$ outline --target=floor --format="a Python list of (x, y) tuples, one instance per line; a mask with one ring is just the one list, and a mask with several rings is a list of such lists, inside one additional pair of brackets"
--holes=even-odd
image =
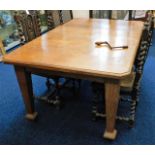
[[(105, 120), (99, 120), (96, 122), (91, 121), (91, 112), (92, 102), (91, 104), (92, 95), (90, 83), (86, 81), (83, 82), (79, 94), (75, 95), (71, 92), (67, 92), (63, 100), (64, 106), (61, 110), (57, 110), (55, 107), (48, 104), (35, 101), (36, 110), (39, 114), (38, 119), (34, 122), (29, 121), (24, 118), (25, 112), (23, 101), (20, 92), (13, 67), (10, 65), (5, 65), (0, 62), (0, 144), (68, 144), (155, 144), (155, 77), (155, 43), (150, 48), (148, 59), (147, 59), (143, 77), (141, 83), (141, 88), (140, 99), (137, 111), (136, 122), (134, 128), (129, 128), (126, 123), (117, 122), (116, 128), (118, 129), (118, 135), (116, 140), (112, 141), (106, 140), (102, 138), (103, 130), (105, 127)], [(43, 94), (46, 90), (45, 81), (47, 79), (37, 76), (33, 76), (34, 92), (37, 95)], [(155, 42), (155, 34), (154, 35), (154, 42)]]

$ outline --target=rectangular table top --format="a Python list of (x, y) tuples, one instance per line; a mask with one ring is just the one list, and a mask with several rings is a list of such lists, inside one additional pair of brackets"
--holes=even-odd
[[(131, 73), (132, 68), (135, 58), (139, 44), (142, 33), (144, 23), (140, 21), (129, 21), (98, 19), (74, 19), (69, 22), (65, 24), (61, 25), (26, 44), (21, 47), (10, 53), (5, 55), (3, 59), (5, 63), (14, 64), (24, 66), (28, 66), (36, 68), (47, 69), (53, 71), (58, 71), (71, 72), (96, 76), (101, 77), (107, 77), (119, 79)], [(107, 41), (113, 46), (122, 46), (126, 45), (129, 47), (126, 49), (110, 49), (104, 45), (100, 47), (95, 45), (95, 41)]]

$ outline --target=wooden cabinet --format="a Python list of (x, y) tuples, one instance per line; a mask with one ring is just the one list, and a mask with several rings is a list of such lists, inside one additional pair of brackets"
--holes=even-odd
[(4, 50), (8, 50), (19, 44), (19, 36), (16, 23), (14, 20), (13, 15), (14, 15), (14, 11), (12, 10), (0, 10), (0, 39), (2, 40), (4, 48), (6, 49)]

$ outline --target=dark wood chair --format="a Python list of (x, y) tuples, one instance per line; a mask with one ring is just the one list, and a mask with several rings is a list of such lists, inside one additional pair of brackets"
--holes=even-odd
[(154, 16), (152, 12), (148, 12), (148, 13), (147, 17), (146, 22), (148, 26), (149, 34), (148, 40), (150, 45), (152, 45), (152, 41), (154, 29)]
[[(53, 29), (59, 25), (61, 24), (60, 11), (58, 10), (45, 10), (45, 13), (47, 18), (48, 30), (52, 30)], [(46, 83), (46, 85), (48, 89), (49, 91), (52, 85), (51, 81), (50, 83), (50, 78), (47, 78)], [(58, 83), (59, 80), (59, 77), (56, 76), (54, 79), (56, 86), (57, 88), (58, 86), (59, 81)]]
[(147, 25), (149, 33), (148, 40), (148, 41), (151, 46), (152, 42), (152, 37), (154, 29), (154, 16), (152, 11), (146, 11), (144, 17), (138, 17), (140, 18), (136, 17), (138, 18), (134, 17), (135, 16), (131, 14), (134, 14), (132, 12), (134, 11), (130, 10), (129, 13), (130, 11), (130, 20), (136, 20), (145, 22), (145, 25)]
[[(62, 24), (66, 23), (73, 19), (73, 15), (72, 10), (60, 10), (59, 12), (61, 25)], [(74, 89), (75, 90), (76, 81), (78, 83), (78, 87), (82, 86), (81, 85), (81, 80), (80, 79), (76, 79), (76, 80), (72, 78), (72, 80), (70, 77), (71, 82), (72, 81)]]
[(112, 15), (112, 10), (90, 10), (89, 12), (89, 16), (90, 18), (94, 18), (107, 19), (111, 19)]
[(47, 16), (47, 21), (49, 28), (50, 29), (54, 28), (61, 24), (63, 24), (73, 19), (73, 15), (71, 10), (47, 10), (45, 11)]
[[(65, 87), (66, 84), (70, 82), (68, 81), (72, 81), (73, 83), (73, 85), (75, 85), (74, 82), (75, 83), (73, 79), (67, 78), (66, 77), (63, 81), (65, 82), (61, 82), (60, 77), (61, 79), (64, 77), (54, 76), (52, 77), (48, 77), (46, 81), (46, 85), (48, 89), (49, 94), (48, 92), (44, 97), (40, 97), (39, 99), (43, 100), (51, 104), (54, 104), (58, 109), (60, 108), (62, 104), (60, 100), (60, 90)], [(55, 28), (60, 25), (65, 23), (72, 19), (72, 11), (70, 10), (45, 10), (45, 12), (47, 20), (48, 30), (51, 30)], [(52, 80), (53, 82), (50, 81)]]
[(28, 14), (24, 11), (22, 11), (18, 12), (20, 11), (16, 12), (15, 11), (14, 18), (17, 24), (20, 38), (20, 41), (21, 45), (25, 44), (25, 43), (30, 41), (41, 35), (40, 25), (40, 21), (36, 12), (32, 14)]
[(73, 17), (72, 10), (61, 10), (59, 11), (60, 13), (60, 17), (62, 25), (63, 24), (73, 19)]
[(50, 30), (56, 27), (61, 24), (60, 19), (60, 17), (59, 10), (45, 10), (45, 12), (47, 19), (48, 29)]
[(115, 11), (111, 10), (90, 10), (89, 13), (89, 17), (92, 18), (107, 19), (124, 19), (127, 14), (129, 11), (127, 10), (113, 10)]
[[(124, 79), (122, 79), (120, 84), (121, 88), (121, 89), (120, 93), (121, 97), (119, 105), (126, 103), (126, 102), (130, 104), (129, 114), (127, 117), (124, 113), (123, 115), (121, 114), (116, 117), (116, 119), (123, 121), (127, 121), (131, 127), (133, 126), (135, 119), (135, 114), (137, 105), (139, 98), (140, 84), (141, 78), (143, 74), (144, 65), (147, 57), (147, 55), (149, 48), (149, 43), (148, 39), (149, 33), (149, 28), (147, 24), (145, 24), (141, 40), (137, 54), (134, 66), (133, 67), (133, 72), (129, 76)], [(92, 112), (93, 116), (93, 120), (95, 120), (100, 117), (106, 117), (105, 113), (101, 112), (100, 113), (99, 106), (100, 98), (102, 97), (103, 99), (104, 101), (104, 96), (102, 96), (103, 92), (103, 90), (104, 84), (101, 84), (94, 82), (93, 81), (92, 85), (94, 97), (93, 98), (93, 108)], [(102, 90), (102, 94), (101, 92)]]

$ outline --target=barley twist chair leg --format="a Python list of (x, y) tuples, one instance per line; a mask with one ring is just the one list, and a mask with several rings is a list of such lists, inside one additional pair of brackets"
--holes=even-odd
[(92, 113), (92, 120), (95, 121), (97, 120), (98, 106), (100, 94), (100, 89), (99, 91), (97, 87), (93, 82), (92, 85), (93, 96), (93, 100)]
[(52, 84), (51, 83), (49, 77), (48, 79), (47, 77), (46, 84), (48, 91), (50, 90)]
[(130, 107), (130, 112), (129, 123), (129, 127), (133, 127), (134, 125), (135, 120), (136, 108), (136, 100), (133, 100)]

